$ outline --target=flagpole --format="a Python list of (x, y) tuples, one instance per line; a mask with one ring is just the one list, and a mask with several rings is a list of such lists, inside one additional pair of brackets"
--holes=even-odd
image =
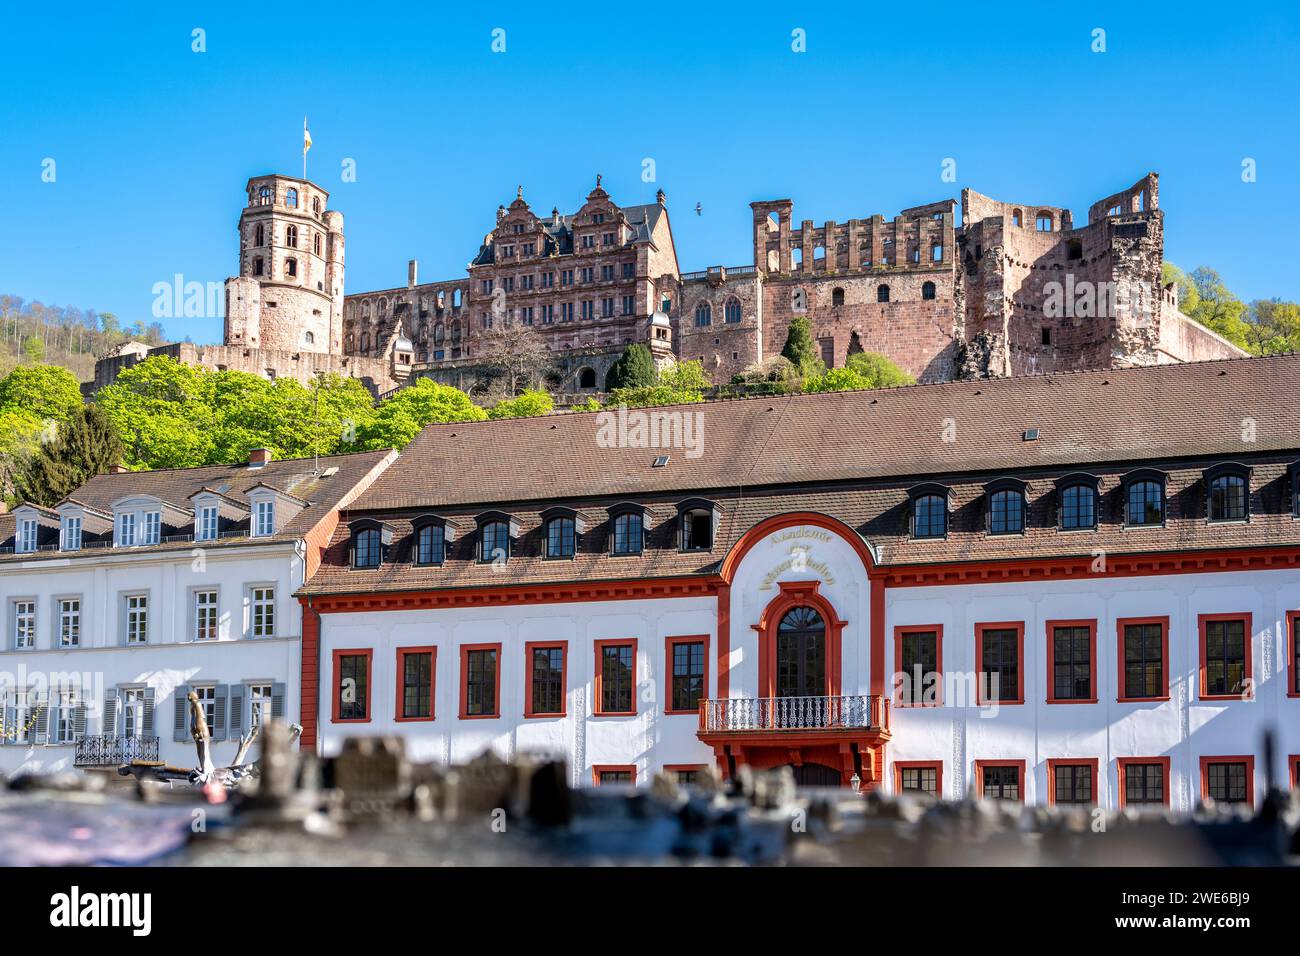
[(307, 117), (304, 115), (304, 129), (303, 152), (303, 178), (305, 182), (307, 179), (307, 156), (308, 148), (306, 144), (307, 128), (308, 130)]

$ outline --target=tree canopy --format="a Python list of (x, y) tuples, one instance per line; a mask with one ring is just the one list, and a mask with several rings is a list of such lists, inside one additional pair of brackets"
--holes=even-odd
[(627, 346), (620, 357), (609, 370), (606, 377), (605, 390), (611, 393), (619, 389), (642, 388), (654, 385), (657, 379), (655, 364), (649, 347), (642, 343), (635, 343)]

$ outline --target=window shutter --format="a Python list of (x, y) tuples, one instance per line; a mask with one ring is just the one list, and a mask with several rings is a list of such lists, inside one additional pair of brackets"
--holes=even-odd
[(48, 732), (50, 724), (50, 699), (37, 700), (33, 706), (39, 709), (35, 716), (33, 743), (39, 745), (48, 744)]
[(226, 739), (226, 718), (225, 713), (227, 697), (229, 693), (228, 685), (217, 685), (215, 689), (215, 695), (213, 713), (213, 726), (210, 730), (212, 741), (222, 741)]
[(243, 704), (244, 688), (242, 684), (230, 685), (229, 700), (229, 735), (232, 740), (241, 740), (243, 731)]
[(87, 709), (84, 701), (78, 700), (74, 703), (73, 720), (73, 733), (74, 741), (84, 737), (86, 730)]
[(151, 687), (145, 689), (143, 705), (143, 716), (142, 720), (143, 728), (143, 736), (148, 737), (154, 736), (154, 721), (155, 689)]
[(272, 685), (272, 694), (271, 715), (272, 719), (284, 719), (285, 715), (285, 685), (282, 683), (276, 683)]
[(179, 685), (174, 691), (174, 742), (184, 742), (192, 740), (189, 729), (188, 711), (189, 707), (187, 696), (190, 689), (188, 685)]
[(117, 736), (117, 718), (118, 692), (117, 688), (112, 688), (105, 691), (104, 707), (101, 724), (101, 733), (106, 736)]

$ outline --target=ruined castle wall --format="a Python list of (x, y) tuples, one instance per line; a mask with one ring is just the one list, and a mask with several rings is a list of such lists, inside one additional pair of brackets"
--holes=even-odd
[[(687, 274), (681, 283), (679, 309), (674, 309), (677, 319), (675, 335), (676, 351), (681, 360), (699, 360), (715, 384), (726, 384), (735, 375), (759, 361), (761, 353), (761, 284), (756, 272), (751, 266), (740, 269), (711, 269), (704, 273)], [(728, 302), (739, 305), (740, 322), (727, 322)], [(701, 305), (708, 305), (710, 324), (702, 326), (697, 324)]]
[(1240, 357), (1248, 354), (1219, 335), (1180, 312), (1170, 300), (1164, 300), (1161, 305), (1159, 342), (1157, 352), (1159, 362), (1198, 361)]

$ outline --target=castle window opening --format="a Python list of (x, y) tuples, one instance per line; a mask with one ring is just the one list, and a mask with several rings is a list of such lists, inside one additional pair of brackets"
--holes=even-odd
[(931, 250), (932, 260), (934, 262), (941, 262), (943, 258), (943, 244), (935, 242), (937, 243), (932, 244)]
[(315, 214), (319, 216), (321, 210), (319, 197), (314, 197), (312, 201), (312, 207)]
[(1022, 227), (1022, 213), (1020, 209), (1015, 209), (1012, 214), (1012, 219), (1014, 227)]
[(912, 244), (909, 246), (908, 255), (909, 261), (916, 263), (920, 263), (920, 255), (919, 248), (916, 244)]
[(304, 331), (304, 343), (309, 345), (314, 343), (314, 333), (310, 331)]
[(844, 289), (840, 287), (837, 287), (832, 290), (832, 306), (840, 306), (844, 305), (845, 297)]
[(298, 191), (294, 188), (290, 188), (286, 190), (286, 206), (293, 208), (298, 208)]
[(934, 300), (936, 297), (936, 288), (935, 283), (931, 281), (926, 281), (922, 287), (922, 300)]
[(370, 345), (370, 337), (368, 333), (364, 333), (361, 337), (360, 342), (360, 348), (363, 353), (369, 351)]
[(711, 325), (711, 306), (706, 302), (702, 302), (697, 307), (695, 314), (695, 323), (696, 327), (705, 327)]
[(726, 301), (724, 308), (724, 319), (726, 324), (735, 324), (741, 322), (742, 316), (742, 310), (740, 302), (737, 298), (733, 296)]
[(1081, 260), (1083, 257), (1083, 252), (1082, 241), (1077, 239), (1071, 239), (1068, 244), (1068, 259), (1073, 260)]
[(292, 277), (297, 277), (297, 263), (296, 259), (290, 258), (286, 260), (285, 266), (286, 270), (286, 275)]
[(1145, 189), (1137, 194), (1135, 205), (1136, 207), (1135, 211), (1140, 212), (1145, 211), (1146, 207), (1146, 196)]
[(585, 367), (579, 371), (579, 389), (596, 389), (596, 374), (594, 370), (589, 367)]
[(1036, 230), (1042, 232), (1049, 232), (1053, 231), (1053, 216), (1051, 212), (1047, 211), (1039, 211), (1036, 221)]
[(791, 254), (792, 266), (801, 268), (803, 259), (802, 251), (802, 247), (798, 246), (792, 247)]
[(314, 253), (319, 256), (322, 251), (322, 242), (320, 233), (314, 233), (313, 239)]
[(264, 245), (264, 228), (262, 224), (258, 224), (255, 228), (254, 235), (254, 245), (260, 247)]
[(819, 245), (814, 248), (814, 260), (825, 260), (826, 251), (824, 246)]
[(1045, 346), (1049, 346), (1052, 344), (1051, 339), (1051, 328), (1047, 326), (1043, 326), (1041, 329), (1041, 344)]
[(886, 284), (880, 284), (877, 289), (877, 303), (888, 303), (890, 300), (890, 287)]
[(262, 276), (264, 273), (264, 260), (260, 257), (256, 257), (253, 261), (253, 276)]
[(291, 225), (286, 228), (286, 244), (290, 247), (297, 248), (298, 242), (298, 231), (296, 226)]

